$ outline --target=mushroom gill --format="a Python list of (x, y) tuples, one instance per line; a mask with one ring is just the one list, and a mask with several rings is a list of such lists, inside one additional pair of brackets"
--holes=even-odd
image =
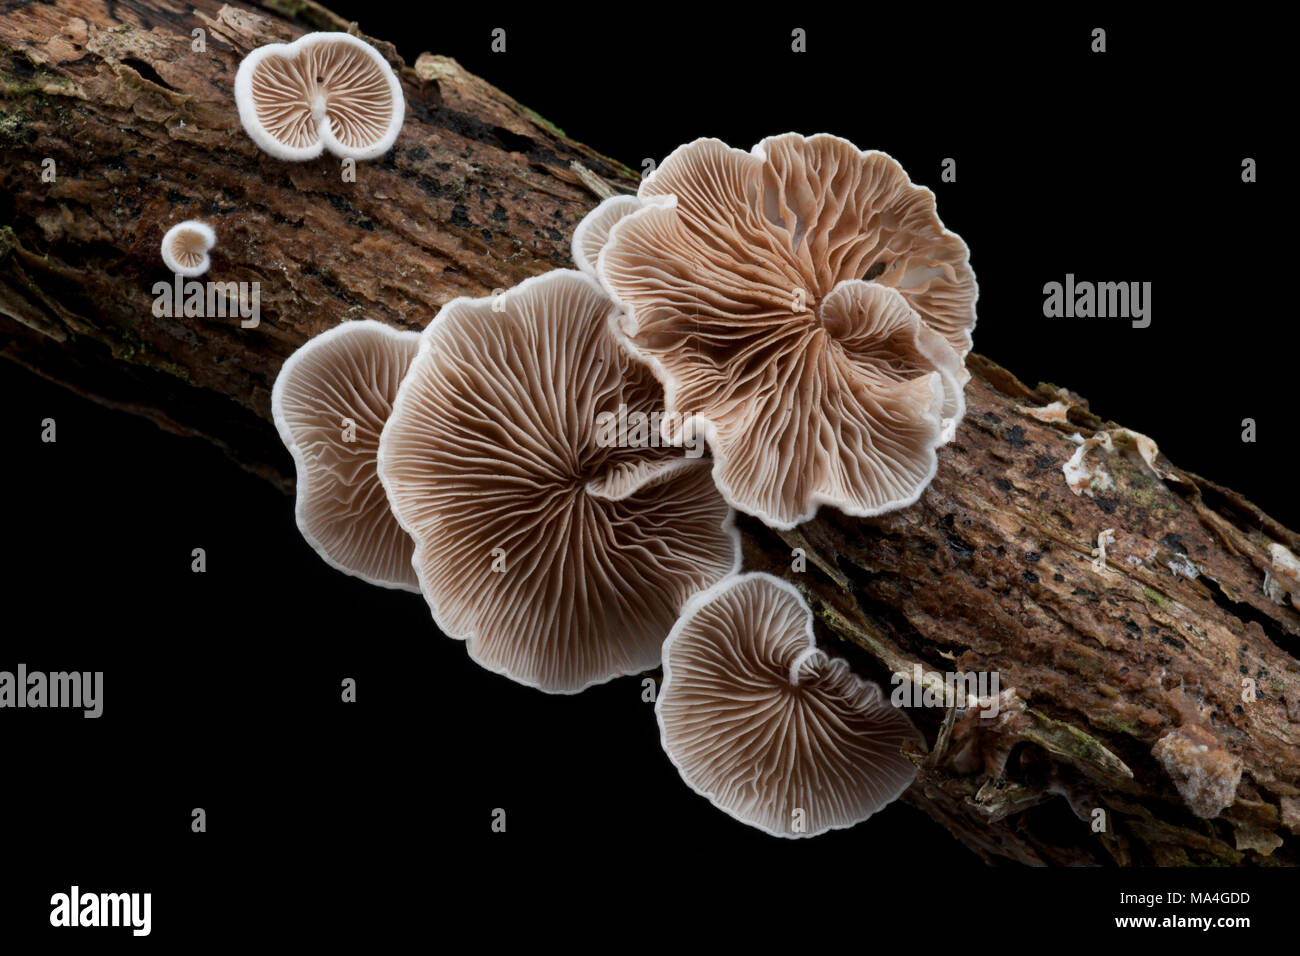
[(429, 327), (381, 439), (379, 468), (395, 515), (416, 541), (415, 568), (439, 629), (467, 642), (470, 656), (489, 669), (548, 692), (568, 693), (658, 664), (662, 642), (687, 598), (736, 569), (740, 551), (730, 511), (701, 464), (683, 458), (681, 449), (657, 445), (623, 447), (600, 440), (599, 420), (606, 414), (657, 411), (661, 392), (651, 373), (623, 352), (607, 329), (614, 307), (592, 278), (564, 269), (533, 278), (496, 298), (452, 300)]
[(937, 448), (951, 438), (964, 409), (961, 390), (968, 378), (963, 362), (974, 321), (975, 286), (962, 240), (942, 229), (929, 191), (912, 185), (894, 160), (830, 136), (802, 137), (792, 134), (765, 140), (750, 154), (702, 139), (677, 150), (640, 186), (641, 207), (613, 222), (596, 261), (599, 278), (627, 313), (619, 322), (630, 348), (653, 367), (664, 384), (670, 422), (690, 420), (710, 438), (718, 486), (734, 506), (776, 527), (792, 527), (828, 503), (854, 516), (876, 514), (914, 502), (935, 472)]
[(210, 265), (209, 251), (216, 245), (215, 232), (211, 226), (199, 220), (187, 220), (171, 227), (166, 233), (160, 245), (160, 253), (165, 265), (173, 272), (184, 277), (196, 277), (207, 272)]
[(919, 737), (907, 716), (884, 698), (877, 686), (856, 676), (844, 660), (828, 656), (815, 646), (812, 612), (789, 583), (765, 573), (735, 575), (692, 600), (664, 644), (664, 680), (656, 706), (663, 748), (688, 784), (732, 817), (779, 837), (806, 837), (859, 823), (898, 797), (913, 781), (916, 769), (901, 751), (905, 741)]
[(388, 151), (401, 128), (406, 108), (399, 81), (387, 61), (368, 43), (347, 33), (312, 32), (289, 44), (270, 44), (256, 49), (243, 59), (236, 77), (235, 92), (241, 120), (250, 137), (265, 152), (282, 160), (314, 159), (324, 148), (343, 158), (372, 159)]
[(297, 473), (296, 520), (305, 540), (333, 567), (379, 586), (418, 590), (411, 560), (413, 545), (393, 516), (376, 470), (379, 439), (402, 380), (419, 348), (420, 333), (399, 331), (381, 323), (367, 320), (347, 322), (309, 340), (284, 363), (272, 391), (272, 415), (282, 439), (294, 458)]

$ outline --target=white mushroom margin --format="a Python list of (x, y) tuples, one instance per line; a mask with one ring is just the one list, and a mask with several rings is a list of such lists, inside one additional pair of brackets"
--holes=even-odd
[[(823, 133), (806, 138), (788, 134), (766, 139), (747, 153), (713, 139), (700, 139), (678, 148), (643, 181), (636, 197), (616, 197), (597, 206), (575, 235), (574, 256), (581, 268), (595, 256), (595, 275), (621, 308), (613, 327), (630, 350), (655, 371), (667, 394), (663, 438), (674, 443), (702, 434), (713, 452), (715, 482), (731, 505), (783, 530), (809, 519), (826, 503), (852, 516), (873, 516), (915, 503), (937, 472), (937, 449), (952, 439), (964, 411), (965, 354), (969, 351), (978, 289), (968, 265), (968, 249), (933, 213), (933, 192), (913, 184), (892, 158)], [(685, 385), (667, 364), (670, 346), (637, 340), (647, 332), (634, 300), (662, 293), (651, 334), (669, 342), (683, 338), (682, 325), (690, 321), (692, 297), (714, 312), (706, 339), (775, 326), (774, 300), (789, 267), (824, 305), (834, 304), (844, 313), (835, 319), (839, 332), (855, 333), (849, 298), (889, 310), (880, 296), (898, 296), (918, 330), (906, 349), (929, 364), (912, 380), (895, 375), (871, 408), (845, 401), (870, 364), (877, 380), (891, 378), (890, 361), (866, 351), (849, 362), (816, 344), (818, 361), (830, 369), (799, 373), (785, 391), (812, 401), (834, 393), (839, 406), (805, 408), (822, 434), (790, 440), (809, 466), (779, 469), (767, 451), (752, 449), (733, 461), (749, 433), (717, 417), (721, 406), (733, 420), (745, 401), (720, 395), (718, 367), (703, 360), (705, 372), (686, 370)], [(828, 252), (826, 233), (845, 207), (822, 195), (829, 212), (810, 221), (788, 208), (762, 176), (783, 174), (766, 168), (768, 145), (787, 154), (785, 176), (803, 176), (804, 153), (852, 151), (860, 164), (886, 166), (890, 182), (881, 186), (876, 168), (858, 174), (867, 199), (903, 202), (904, 223), (881, 227), (869, 203), (852, 213), (862, 219), (856, 257), (867, 255), (874, 241), (882, 270), (849, 280), (839, 248)], [(658, 182), (670, 169), (678, 179), (690, 178), (697, 165), (704, 171), (686, 191), (697, 203), (679, 215), (680, 197)], [(780, 361), (797, 366), (785, 330), (772, 333)], [(747, 296), (759, 305), (751, 325), (747, 312), (727, 313), (728, 304)], [(928, 377), (935, 396), (931, 402), (903, 388)], [(624, 257), (622, 284), (644, 286), (632, 296), (625, 294), (611, 257)], [(680, 229), (686, 243), (673, 258), (664, 244)], [(682, 388), (706, 405), (683, 412)], [(784, 446), (790, 425), (762, 437)], [(859, 449), (849, 449), (842, 442), (844, 434), (868, 439)], [(627, 258), (650, 260), (634, 280)], [(823, 189), (835, 174), (814, 168)], [(682, 320), (675, 329), (662, 316), (675, 310)], [(742, 386), (752, 390), (759, 374), (751, 369)], [(886, 422), (902, 425), (898, 434), (888, 434)], [(664, 259), (646, 254), (656, 244)], [(751, 404), (772, 398), (760, 391)], [(870, 287), (868, 296), (848, 286)], [(895, 250), (892, 235), (905, 235)], [(760, 196), (767, 206), (751, 208)]]
[(214, 229), (206, 223), (198, 220), (187, 220), (172, 226), (165, 234), (159, 247), (163, 262), (171, 271), (183, 277), (194, 278), (207, 272), (210, 266), (209, 251), (216, 246), (216, 237)]
[[(305, 540), (329, 566), (377, 586), (419, 593), (419, 586), (409, 560), (414, 546), (390, 511), (386, 492), (378, 478), (375, 450), (398, 388), (419, 348), (420, 332), (398, 330), (376, 320), (355, 320), (333, 327), (305, 342), (283, 364), (272, 388), (271, 405), (274, 423), (296, 466), (295, 521)], [(346, 450), (341, 437), (345, 418), (351, 419), (359, 440)]]
[[(655, 706), (662, 748), (690, 788), (738, 821), (780, 838), (802, 838), (857, 825), (899, 797), (914, 781), (916, 769), (900, 749), (906, 740), (923, 740), (904, 712), (891, 704), (877, 685), (856, 675), (845, 660), (828, 655), (816, 646), (812, 611), (792, 584), (764, 572), (731, 576), (689, 600), (663, 647), (663, 681)], [(742, 599), (765, 589), (776, 605), (761, 623), (784, 631), (769, 636), (757, 659), (748, 656), (733, 632), (725, 635), (723, 648), (692, 632), (697, 619), (740, 590)], [(760, 790), (765, 782), (788, 788), (793, 780), (819, 784), (787, 798)], [(769, 768), (783, 780), (763, 780), (763, 764), (775, 756), (783, 758), (779, 766)], [(807, 830), (793, 831), (790, 826), (795, 809), (805, 812)], [(737, 721), (757, 713), (757, 725), (737, 729)], [(719, 713), (709, 713), (709, 700), (718, 703)], [(821, 717), (821, 726), (814, 731), (809, 723)], [(785, 710), (773, 718), (770, 713), (784, 704)], [(748, 669), (734, 667), (738, 655)], [(683, 660), (694, 653), (693, 668)], [(685, 649), (693, 641), (705, 647)], [(689, 699), (692, 692), (705, 700)]]
[(234, 92), (240, 118), (249, 137), (266, 154), (286, 161), (305, 161), (318, 157), (325, 149), (342, 158), (369, 161), (389, 151), (401, 130), (405, 114), (405, 102), (399, 80), (387, 60), (371, 45), (350, 34), (338, 32), (309, 33), (288, 44), (275, 43), (258, 47), (243, 58), (235, 78)]

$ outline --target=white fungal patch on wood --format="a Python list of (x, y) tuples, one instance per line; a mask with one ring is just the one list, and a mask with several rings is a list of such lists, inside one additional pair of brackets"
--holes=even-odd
[(1286, 547), (1275, 542), (1269, 545), (1269, 555), (1272, 567), (1265, 575), (1264, 592), (1274, 603), (1285, 604), (1288, 598), (1294, 607), (1300, 609), (1300, 559)]
[(1091, 551), (1094, 558), (1093, 569), (1100, 573), (1110, 573), (1106, 561), (1107, 556), (1106, 552), (1107, 546), (1115, 541), (1114, 529), (1105, 529), (1097, 536), (1097, 546)]
[(1109, 433), (1100, 432), (1084, 441), (1077, 433), (1070, 440), (1078, 440), (1082, 442), (1079, 448), (1069, 460), (1063, 464), (1062, 471), (1072, 491), (1076, 496), (1082, 494), (1093, 497), (1095, 492), (1109, 490), (1115, 487), (1111, 476), (1102, 466), (1100, 460), (1095, 460), (1090, 464), (1086, 459), (1089, 451), (1098, 447), (1107, 453), (1113, 451), (1113, 445)]
[(1029, 417), (1045, 423), (1066, 423), (1068, 419), (1068, 411), (1071, 406), (1059, 400), (1042, 407), (1018, 405), (1016, 409)]
[[(1081, 448), (1061, 467), (1074, 495), (1085, 494), (1092, 497), (1095, 492), (1109, 490), (1115, 487), (1114, 480), (1104, 468), (1099, 456), (1093, 455), (1091, 463), (1087, 461), (1088, 453), (1094, 449), (1100, 449), (1107, 453), (1122, 453), (1159, 480), (1182, 481), (1176, 474), (1161, 469), (1157, 463), (1158, 447), (1155, 441), (1146, 436), (1128, 429), (1118, 428), (1099, 432), (1085, 440), (1078, 432), (1069, 436), (1069, 440), (1079, 443)], [(1053, 405), (1036, 411), (1047, 412)], [(1028, 414), (1034, 413), (1021, 407)], [(1040, 415), (1032, 415), (1044, 420)]]
[(1110, 432), (1115, 448), (1146, 468), (1146, 470), (1159, 479), (1180, 482), (1184, 481), (1172, 472), (1161, 469), (1157, 463), (1159, 451), (1157, 443), (1147, 436), (1129, 429), (1115, 429)]
[(1234, 802), (1236, 790), (1242, 774), (1242, 760), (1226, 751), (1212, 734), (1195, 724), (1186, 724), (1162, 736), (1152, 748), (1152, 753), (1172, 780), (1184, 802), (1197, 816), (1208, 819), (1216, 816)]

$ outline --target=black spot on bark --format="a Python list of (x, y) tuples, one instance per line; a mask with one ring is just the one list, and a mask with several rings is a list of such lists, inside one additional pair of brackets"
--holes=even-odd
[(21, 78), (29, 78), (35, 75), (35, 68), (31, 62), (24, 56), (18, 55), (13, 55), (10, 59), (11, 69), (14, 74)]
[(950, 548), (958, 557), (965, 559), (972, 558), (975, 549), (956, 532), (954, 524), (954, 515), (948, 513), (940, 521), (940, 526)]
[(150, 64), (135, 58), (124, 58), (121, 63), (132, 68), (146, 81), (175, 93), (175, 89), (162, 78)]
[(1189, 548), (1181, 535), (1174, 533), (1170, 533), (1163, 537), (1160, 543), (1165, 547), (1176, 552), (1186, 553)]

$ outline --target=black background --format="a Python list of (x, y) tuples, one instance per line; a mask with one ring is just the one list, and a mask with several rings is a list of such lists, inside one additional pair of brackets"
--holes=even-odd
[[(974, 932), (999, 908), (1075, 936), (1142, 912), (1116, 906), (1118, 888), (1158, 892), (1176, 877), (991, 872), (923, 814), (897, 803), (860, 827), (806, 841), (778, 841), (734, 822), (687, 789), (661, 751), (653, 711), (631, 677), (568, 698), (544, 695), (482, 670), (434, 628), (421, 597), (373, 588), (329, 569), (297, 535), (291, 501), (206, 446), (88, 403), (9, 366), (0, 364), (7, 564), (0, 668), (104, 670), (105, 714), (95, 721), (62, 711), (0, 711), (1, 933), (20, 935), (47, 925), (50, 895), (75, 882), (88, 890), (151, 890), (156, 942), (246, 938), (262, 930), (315, 940), (410, 931), (434, 943), (452, 926), (490, 942), (522, 928), (535, 943), (577, 941), (604, 926), (604, 944), (672, 939), (681, 915), (765, 931), (816, 917), (865, 930), (888, 924), (916, 934)], [(1143, 24), (1118, 15), (998, 17), (895, 11), (716, 13), (644, 4), (592, 11), (558, 4), (545, 16), (350, 2), (333, 7), (396, 46), (409, 64), (423, 49), (452, 56), (577, 138), (635, 168), (700, 135), (747, 147), (768, 134), (831, 132), (891, 154), (935, 193), (944, 223), (967, 241), (980, 287), (976, 347), (1033, 384), (1042, 379), (1082, 392), (1098, 414), (1155, 436), (1174, 463), (1236, 488), (1294, 528), (1295, 345), (1291, 242), (1277, 234), (1293, 210), (1285, 189), (1270, 25)], [(1043, 285), (1073, 272), (1080, 280), (1153, 282), (1153, 324), (1138, 331), (1122, 320), (1052, 320), (1042, 317)], [(1204, 885), (1254, 891), (1259, 923), (1297, 884), (1229, 873)], [(1088, 52), (1093, 26), (1108, 28), (1108, 52)], [(808, 53), (789, 52), (792, 28), (808, 30)], [(207, 810), (208, 833), (190, 833), (191, 808)], [(1259, 161), (1259, 183), (1241, 183), (1241, 160)], [(358, 703), (340, 703), (342, 678), (357, 679)], [(58, 443), (39, 442), (43, 418), (57, 419)], [(207, 549), (208, 573), (190, 573), (194, 547)], [(490, 52), (492, 28), (507, 29), (507, 53)], [(1244, 417), (1258, 421), (1258, 443), (1240, 442)], [(944, 157), (957, 159), (957, 182), (939, 181)], [(491, 812), (506, 809), (507, 833), (490, 832)]]

